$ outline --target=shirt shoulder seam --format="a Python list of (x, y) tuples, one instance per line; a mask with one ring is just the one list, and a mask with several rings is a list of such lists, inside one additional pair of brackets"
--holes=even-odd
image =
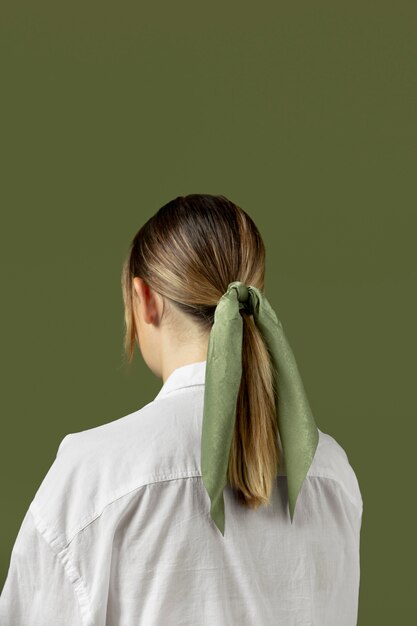
[[(76, 536), (102, 515), (106, 508), (112, 505), (117, 501), (138, 491), (152, 485), (176, 480), (180, 480), (192, 478), (202, 478), (201, 472), (194, 470), (190, 470), (180, 474), (174, 473), (157, 475), (149, 478), (140, 484), (119, 494), (104, 505), (95, 513), (89, 516), (89, 520), (83, 519), (77, 528), (72, 532), (70, 537), (65, 537), (65, 543), (61, 550), (66, 550)], [(313, 474), (307, 474), (306, 479), (315, 478), (330, 480), (338, 485), (353, 506), (361, 511), (363, 507), (362, 503), (353, 498), (349, 492), (340, 481), (333, 477), (324, 473), (315, 473)]]
[(346, 496), (351, 503), (353, 505), (360, 510), (364, 509), (363, 508), (363, 503), (360, 501), (353, 498), (349, 492), (345, 487), (342, 482), (330, 475), (314, 473), (315, 474), (307, 474), (306, 478), (322, 478), (333, 481), (339, 486)]
[(90, 609), (88, 594), (82, 577), (71, 562), (67, 546), (58, 551), (55, 551), (45, 535), (45, 531), (41, 528), (32, 508), (28, 508), (36, 531), (60, 563), (71, 586), (74, 592), (74, 596), (78, 604), (83, 623), (87, 626), (93, 626), (93, 620)]

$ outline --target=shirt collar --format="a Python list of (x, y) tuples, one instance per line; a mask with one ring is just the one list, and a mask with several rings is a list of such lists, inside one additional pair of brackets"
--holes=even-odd
[(173, 391), (183, 388), (198, 385), (205, 385), (206, 360), (203, 361), (197, 362), (178, 367), (172, 371), (161, 388), (158, 394), (156, 395), (155, 400), (165, 396)]

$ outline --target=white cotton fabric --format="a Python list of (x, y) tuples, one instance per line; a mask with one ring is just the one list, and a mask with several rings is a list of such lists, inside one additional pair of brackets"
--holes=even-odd
[(210, 501), (201, 479), (200, 450), (206, 360), (174, 369), (153, 401), (131, 414), (101, 426), (65, 436), (59, 446), (56, 457), (23, 518), (12, 552), (8, 574), (0, 599), (0, 626), (336, 626), (355, 626), (357, 622), (360, 572), (360, 533), (363, 505), (357, 478), (342, 447), (331, 436), (321, 431), (315, 456), (298, 498), (292, 525), (289, 516), (285, 474), (278, 475), (270, 505), (251, 511), (236, 502), (229, 486), (225, 487), (225, 537), (220, 533), (209, 515)]

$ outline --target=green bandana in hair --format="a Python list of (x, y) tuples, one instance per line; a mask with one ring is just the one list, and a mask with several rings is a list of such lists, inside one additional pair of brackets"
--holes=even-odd
[(220, 299), (215, 310), (213, 326), (210, 331), (206, 366), (201, 446), (201, 461), (202, 479), (211, 501), (210, 512), (213, 520), (224, 537), (225, 523), (223, 490), (227, 483), (227, 471), (230, 451), (235, 422), (236, 406), (242, 373), (242, 351), (243, 321), (239, 310), (244, 307), (251, 313), (269, 351), (276, 376), (276, 401), (277, 423), (281, 440), (287, 476), (289, 511), (292, 524), (297, 497), (313, 459), (319, 439), (319, 433), (309, 405), (293, 353), (283, 330), (282, 325), (265, 296), (258, 288), (235, 281), (229, 284), (226, 292)]

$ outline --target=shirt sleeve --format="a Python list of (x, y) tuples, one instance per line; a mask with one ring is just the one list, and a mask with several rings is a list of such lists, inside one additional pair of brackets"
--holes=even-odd
[(6, 626), (83, 626), (83, 622), (78, 601), (74, 587), (69, 579), (60, 556), (54, 551), (35, 525), (35, 521), (29, 508), (20, 527), (12, 552), (7, 577), (0, 598), (0, 625)]

